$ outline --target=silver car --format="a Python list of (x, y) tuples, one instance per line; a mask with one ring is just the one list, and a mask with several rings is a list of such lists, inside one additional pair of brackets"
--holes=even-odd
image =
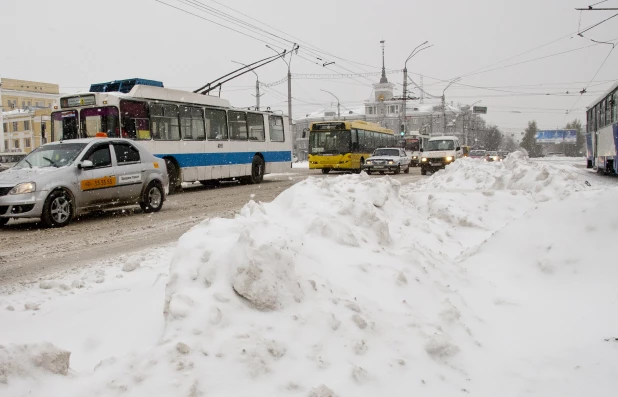
[(398, 174), (402, 171), (405, 173), (409, 173), (411, 164), (411, 160), (404, 149), (396, 148), (377, 148), (365, 162), (362, 168), (369, 174), (375, 172), (379, 172), (380, 174), (384, 174), (384, 172), (393, 172), (394, 174)]
[(90, 211), (126, 205), (139, 204), (145, 212), (156, 212), (160, 210), (168, 192), (168, 177), (164, 160), (154, 156), (136, 142), (124, 139), (112, 138), (90, 138), (51, 143), (39, 147), (10, 169), (0, 173), (0, 226), (4, 225), (12, 218), (41, 218), (42, 223), (48, 227), (59, 227), (66, 226), (74, 216)]

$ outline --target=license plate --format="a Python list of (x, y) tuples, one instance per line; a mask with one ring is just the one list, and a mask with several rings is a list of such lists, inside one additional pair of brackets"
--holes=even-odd
[(431, 166), (442, 166), (442, 164), (440, 163), (430, 163)]
[(380, 166), (376, 166), (373, 168), (378, 169), (383, 169), (386, 167)]

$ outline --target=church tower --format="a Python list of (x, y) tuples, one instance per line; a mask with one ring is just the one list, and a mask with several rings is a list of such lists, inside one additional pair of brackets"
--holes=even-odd
[(381, 78), (379, 83), (373, 84), (375, 95), (375, 100), (378, 104), (379, 109), (381, 106), (379, 105), (385, 101), (392, 100), (393, 96), (394, 84), (389, 82), (386, 76), (385, 67), (385, 40), (380, 41), (382, 48), (382, 73)]

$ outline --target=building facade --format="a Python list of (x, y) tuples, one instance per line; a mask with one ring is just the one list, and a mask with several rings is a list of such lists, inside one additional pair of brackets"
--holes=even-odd
[(1, 78), (0, 83), (0, 153), (27, 153), (44, 143), (44, 136), (50, 129), (50, 121), (51, 109), (60, 96), (58, 84)]

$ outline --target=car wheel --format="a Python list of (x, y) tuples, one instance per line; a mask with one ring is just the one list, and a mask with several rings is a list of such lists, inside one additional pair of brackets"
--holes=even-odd
[(421, 171), (421, 175), (427, 175), (427, 170), (422, 168)]
[(255, 155), (252, 162), (251, 168), (250, 183), (255, 184), (261, 183), (263, 181), (264, 173), (265, 173), (264, 160), (259, 156)]
[(165, 160), (169, 181), (169, 195), (174, 194), (179, 192), (181, 186), (179, 182), (178, 171), (177, 167), (174, 162), (168, 159)]
[(394, 173), (395, 175), (400, 174), (401, 170), (401, 166), (399, 164), (396, 169), (395, 168)]
[(7, 224), (10, 219), (11, 218), (0, 218), (0, 227), (1, 227)]
[(53, 228), (54, 227), (63, 227), (69, 224), (73, 217), (73, 212), (74, 206), (71, 197), (66, 191), (60, 190), (55, 190), (47, 198), (44, 204), (41, 220), (44, 226)]
[(164, 194), (162, 189), (159, 183), (152, 181), (148, 185), (144, 191), (140, 202), (140, 206), (145, 213), (151, 213), (160, 211), (163, 205)]
[(373, 174), (372, 173), (372, 171), (368, 170), (366, 170), (366, 173), (369, 175)]
[(324, 174), (328, 174), (330, 171), (330, 169), (324, 168), (322, 170), (323, 175)]

